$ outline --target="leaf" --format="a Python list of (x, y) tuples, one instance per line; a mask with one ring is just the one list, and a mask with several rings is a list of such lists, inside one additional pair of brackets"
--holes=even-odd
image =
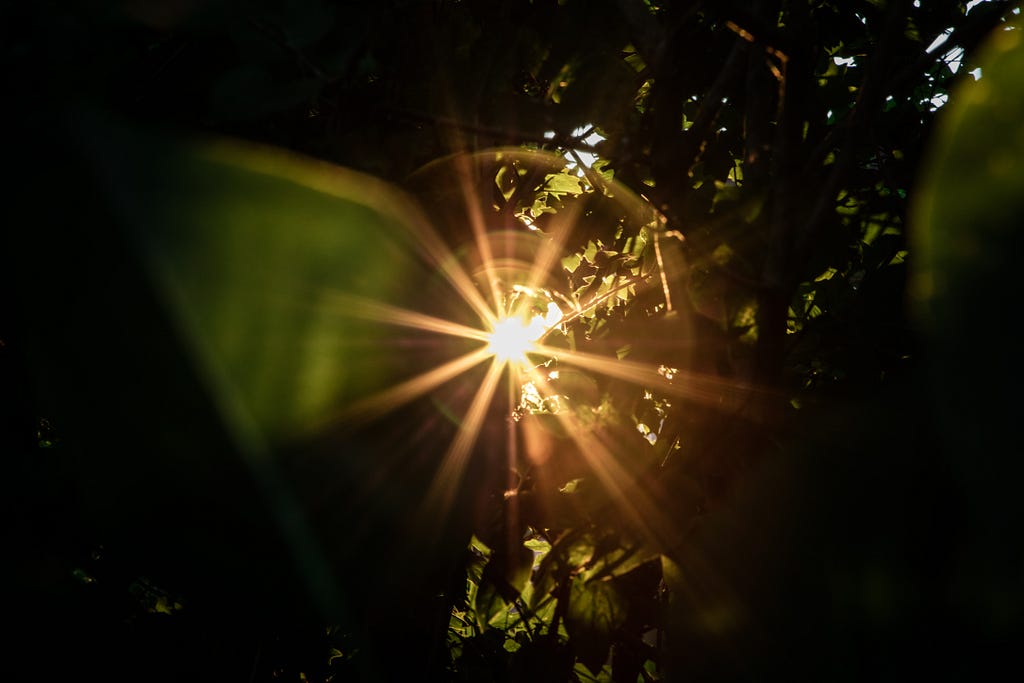
[(511, 553), (502, 552), (493, 554), (490, 560), (484, 569), (483, 576), (484, 582), (493, 584), (505, 601), (510, 603), (517, 599), (525, 587), (530, 577), (534, 562), (534, 551), (521, 544), (511, 549)]
[[(1024, 69), (1024, 38), (1019, 19), (1015, 31), (1001, 27), (992, 35), (979, 61), (984, 76), (979, 80), (965, 79), (952, 94), (950, 104), (945, 107), (923, 186), (914, 206), (916, 248), (921, 251), (921, 267), (915, 272), (914, 290), (919, 312), (926, 320), (939, 340), (945, 332), (967, 329), (961, 317), (964, 313), (980, 314), (973, 302), (979, 290), (970, 283), (1000, 272), (1009, 275), (1007, 282), (1020, 282), (1008, 261), (1019, 255), (1019, 220), (1024, 211)], [(988, 318), (979, 314), (979, 322)]]
[[(912, 210), (912, 291), (916, 313), (930, 343), (927, 394), (934, 414), (930, 417), (957, 480), (958, 494), (971, 501), (976, 526), (969, 532), (976, 545), (964, 552), (974, 558), (957, 576), (964, 586), (986, 586), (984, 601), (1021, 600), (1019, 577), (1005, 568), (1019, 565), (1019, 552), (1002, 542), (1004, 531), (1022, 524), (1017, 483), (1024, 472), (1020, 459), (1004, 449), (1017, 438), (1021, 379), (1019, 347), (1011, 341), (1019, 338), (1018, 304), (1023, 294), (1020, 261), (1024, 248), (1024, 65), (1024, 23), (1018, 15), (1012, 27), (1004, 25), (993, 31), (975, 63), (983, 70), (981, 80), (963, 79), (949, 96)], [(978, 616), (979, 624), (993, 617)]]
[(583, 190), (581, 184), (579, 177), (564, 172), (547, 176), (545, 188), (550, 192), (555, 193), (567, 193), (575, 195), (581, 194)]
[(478, 587), (473, 600), (473, 608), (477, 621), (478, 628), (482, 631), (486, 631), (490, 626), (491, 621), (507, 609), (506, 604), (493, 582), (485, 581)]
[(587, 373), (571, 369), (559, 369), (557, 377), (549, 380), (550, 390), (567, 397), (575, 407), (592, 406), (597, 405), (600, 401), (600, 394), (598, 385), (595, 379)]
[(611, 581), (598, 581), (586, 582), (578, 577), (572, 583), (565, 618), (572, 645), (580, 661), (595, 675), (601, 670), (607, 659), (615, 631), (624, 623), (626, 615), (625, 602)]
[(251, 438), (275, 441), (292, 438), (316, 428), (342, 406), (395, 380), (401, 359), (385, 350), (389, 328), (350, 315), (354, 300), (403, 304), (404, 294), (431, 278), (416, 253), (413, 235), (419, 219), (410, 201), (376, 179), (276, 150), (226, 140), (163, 149), (151, 140), (133, 142), (163, 161), (157, 164), (128, 156), (104, 169), (134, 240), (225, 416)]
[(659, 556), (657, 552), (645, 545), (639, 544), (628, 546), (620, 544), (614, 537), (609, 537), (606, 541), (600, 544), (596, 552), (597, 558), (583, 575), (584, 580), (593, 581), (624, 575)]
[[(539, 562), (534, 580), (533, 602), (530, 606), (535, 607), (551, 593), (557, 584), (591, 560), (595, 547), (592, 536), (588, 533), (581, 533), (577, 531), (568, 531), (554, 541), (550, 549)], [(561, 491), (561, 495), (571, 495), (575, 498), (583, 492), (577, 493), (575, 487), (572, 492)], [(576, 484), (581, 484), (583, 480), (574, 480)]]
[[(415, 310), (439, 280), (421, 255), (415, 205), (380, 180), (282, 151), (226, 140), (190, 140), (145, 132), (96, 110), (75, 106), (53, 140), (70, 150), (65, 171), (31, 190), (14, 212), (28, 226), (11, 245), (34, 256), (16, 273), (26, 310), (36, 311), (25, 323), (39, 353), (38, 367), (62, 368), (41, 379), (57, 425), (73, 416), (80, 464), (82, 512), (107, 539), (182, 578), (181, 585), (207, 585), (223, 607), (308, 609), (307, 603), (345, 620), (348, 597), (338, 590), (337, 565), (326, 558), (360, 534), (354, 523), (335, 525), (330, 547), (316, 537), (299, 497), (320, 465), (294, 477), (281, 474), (283, 449), (321, 437), (343, 409), (415, 372), (423, 356), (394, 352), (395, 328), (353, 315), (352, 300), (377, 300)], [(388, 454), (366, 447), (361, 433), (335, 452), (336, 474), (380, 469)], [(377, 509), (359, 508), (369, 517), (404, 494), (402, 505), (416, 506), (418, 487), (392, 485)], [(337, 494), (324, 516), (338, 514), (355, 496)], [(335, 483), (353, 492), (366, 478), (352, 475)], [(388, 552), (404, 552), (412, 540), (386, 540)], [(82, 338), (65, 332), (86, 322), (91, 332)], [(53, 160), (45, 149), (36, 166)]]

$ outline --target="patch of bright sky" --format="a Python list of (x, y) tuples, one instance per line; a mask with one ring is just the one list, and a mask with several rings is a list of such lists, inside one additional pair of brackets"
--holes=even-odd
[[(957, 47), (949, 51), (942, 56), (942, 60), (948, 67), (952, 73), (957, 73), (961, 66), (964, 53), (962, 48)], [(926, 53), (931, 53), (937, 50), (946, 42), (953, 31), (952, 26), (941, 33), (926, 49)], [(836, 56), (832, 59), (837, 66), (845, 67), (856, 66), (856, 59), (852, 57), (844, 57)], [(933, 110), (942, 107), (948, 100), (948, 95), (940, 94), (930, 99)], [(969, 13), (973, 8), (989, 0), (971, 0), (967, 3), (965, 13)], [(969, 72), (975, 80), (979, 80), (983, 73), (979, 66)], [(915, 8), (921, 8), (921, 0), (914, 0), (913, 4)], [(856, 15), (862, 23), (867, 22), (863, 16)], [(1016, 8), (1011, 11), (1015, 14), (1020, 14), (1020, 8)]]
[[(964, 51), (961, 47), (957, 47), (943, 54), (942, 59), (952, 73), (957, 73), (961, 67)], [(933, 53), (946, 43), (949, 37), (954, 32), (951, 26), (937, 36), (933, 42), (926, 49), (926, 53)], [(931, 98), (933, 110), (940, 108), (948, 101), (948, 96), (944, 93)], [(967, 3), (965, 13), (969, 13), (976, 6), (990, 0), (971, 0)], [(979, 80), (983, 74), (981, 68), (975, 68), (969, 72), (975, 80)], [(920, 6), (919, 0), (915, 0), (914, 4), (915, 8)], [(1014, 13), (1019, 13), (1019, 8), (1014, 10)]]
[[(944, 55), (943, 60), (953, 73), (957, 72), (961, 64), (963, 53), (962, 49), (957, 48)], [(932, 53), (944, 44), (952, 33), (954, 28), (950, 27), (938, 36), (933, 41), (926, 49), (926, 53)], [(852, 57), (837, 57), (832, 60), (839, 66), (855, 66), (856, 60)], [(975, 6), (991, 0), (970, 0), (966, 6), (966, 13), (970, 12)], [(981, 69), (975, 69), (970, 72), (977, 81), (981, 76)], [(914, 8), (921, 8), (921, 0), (914, 0)], [(855, 15), (864, 24), (867, 20), (860, 15)], [(1015, 8), (1012, 13), (1019, 14), (1021, 8)]]
[[(588, 125), (577, 128), (571, 133), (574, 139), (580, 138), (590, 130), (590, 134), (580, 140), (592, 147), (605, 138), (593, 130), (593, 126)], [(956, 73), (961, 65), (963, 54), (962, 48), (956, 48), (943, 55), (942, 59), (950, 69), (952, 73)], [(953, 30), (951, 26), (938, 36), (926, 49), (927, 54), (936, 50), (947, 41)], [(590, 152), (577, 150), (576, 154), (585, 167), (589, 168), (597, 160), (597, 156)], [(832, 59), (837, 66), (856, 66), (856, 61), (854, 57), (841, 57), (837, 56)], [(943, 94), (933, 98), (931, 102), (936, 109), (946, 103), (948, 97)], [(967, 3), (965, 13), (969, 13), (974, 7), (991, 0), (971, 0)], [(980, 67), (969, 72), (975, 80), (979, 80), (983, 74)], [(571, 153), (566, 152), (565, 156), (570, 165), (576, 166), (576, 160)], [(544, 134), (545, 139), (553, 139), (556, 135), (554, 131), (549, 131)], [(914, 0), (913, 4), (916, 9), (921, 6), (921, 0)], [(861, 23), (866, 23), (866, 18), (856, 14)], [(1011, 11), (1015, 14), (1020, 14), (1020, 8), (1016, 8)], [(577, 175), (583, 175), (583, 169), (577, 168)]]
[[(963, 51), (958, 49), (955, 49), (944, 55), (943, 59), (954, 73), (959, 69)], [(926, 53), (932, 53), (946, 42), (953, 31), (952, 26), (941, 33), (926, 49)], [(970, 0), (966, 6), (965, 14), (969, 14), (973, 8), (991, 0)], [(919, 0), (915, 0), (914, 5), (917, 7), (921, 6)], [(1018, 8), (1012, 11), (1016, 14), (1020, 11)]]
[[(576, 175), (584, 176), (584, 169), (578, 167), (576, 156), (585, 168), (590, 168), (598, 159), (598, 155), (585, 150), (575, 149), (575, 158), (572, 152), (566, 151), (564, 156), (569, 163), (570, 167), (576, 167)], [(581, 142), (592, 148), (600, 142), (606, 139), (594, 130), (593, 125), (586, 125), (577, 128), (571, 132), (571, 140)], [(553, 131), (548, 131), (542, 136), (546, 139), (554, 139), (557, 134)]]

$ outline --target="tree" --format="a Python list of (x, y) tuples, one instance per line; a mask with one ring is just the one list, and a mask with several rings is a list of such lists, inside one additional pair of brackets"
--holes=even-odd
[[(979, 654), (1020, 627), (1019, 552), (1003, 548), (1012, 506), (974, 502), (1007, 486), (961, 457), (980, 431), (1007, 436), (1006, 390), (974, 405), (930, 400), (951, 358), (985, 352), (955, 321), (1005, 320), (1001, 306), (924, 290), (907, 270), (933, 277), (1014, 291), (1010, 256), (990, 273), (956, 243), (974, 243), (962, 224), (984, 214), (990, 184), (1006, 209), (985, 222), (983, 249), (1019, 217), (1020, 165), (976, 133), (988, 111), (1000, 136), (1019, 139), (1011, 3), (569, 2), (383, 2), (356, 9), (329, 2), (169, 3), (7, 9), (5, 52), (19, 106), (12, 230), (6, 241), (8, 290), (17, 292), (6, 340), (11, 451), (17, 454), (16, 527), (27, 665), (37, 665), (59, 639), (52, 626), (94, 635), (69, 646), (73, 664), (115, 677), (309, 679), (583, 680), (881, 678), (979, 669), (974, 657), (929, 661), (934, 644)], [(952, 176), (965, 164), (979, 164), (970, 211), (958, 212)], [(919, 192), (920, 230), (942, 239), (909, 241), (910, 202)], [(963, 96), (963, 112), (936, 143), (934, 125)], [(989, 34), (1005, 45), (984, 66), (975, 56)], [(498, 351), (497, 328), (520, 335), (513, 351)], [(1007, 95), (994, 103), (977, 94), (992, 81)], [(985, 365), (993, 374), (1014, 363), (1005, 353)], [(965, 414), (970, 430), (935, 428)], [(973, 379), (959, 373), (951, 387), (967, 392)]]

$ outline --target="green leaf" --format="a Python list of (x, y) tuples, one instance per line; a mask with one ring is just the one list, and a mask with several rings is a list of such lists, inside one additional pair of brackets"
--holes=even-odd
[(596, 560), (581, 576), (587, 581), (595, 581), (624, 575), (659, 556), (656, 552), (646, 545), (640, 544), (628, 546), (620, 544), (614, 538), (610, 538), (599, 546)]
[(518, 598), (530, 577), (534, 562), (534, 551), (520, 544), (507, 552), (494, 553), (484, 570), (483, 577), (485, 583), (489, 582), (495, 585), (501, 595), (507, 602), (511, 602)]
[[(1020, 458), (1010, 457), (1004, 446), (1018, 439), (1020, 370), (1018, 305), (1024, 295), (1019, 258), (1024, 251), (1024, 81), (1024, 24), (1019, 17), (993, 31), (975, 63), (983, 70), (981, 80), (963, 79), (951, 93), (949, 104), (943, 108), (935, 142), (912, 209), (912, 291), (916, 310), (930, 344), (929, 397), (935, 415), (931, 417), (957, 478), (963, 498), (972, 502), (973, 517), (982, 523), (971, 534), (978, 546), (964, 554), (975, 558), (963, 572), (964, 586), (973, 586), (964, 604), (1008, 604), (1006, 595), (1021, 598), (1019, 576), (993, 568), (1014, 566), (1002, 530), (1019, 525), (1018, 483), (1024, 471)], [(981, 610), (970, 618), (990, 623), (992, 613)], [(974, 586), (985, 586), (986, 598), (974, 593)]]
[(498, 589), (491, 581), (485, 581), (479, 587), (473, 600), (473, 608), (477, 621), (478, 628), (482, 631), (488, 630), (492, 621), (503, 612), (507, 610), (507, 606)]
[(144, 139), (139, 150), (163, 160), (157, 164), (131, 160), (106, 169), (135, 241), (223, 413), (242, 437), (280, 441), (308, 433), (336, 414), (339, 408), (397, 380), (401, 358), (384, 350), (395, 329), (351, 314), (355, 302), (380, 301), (415, 308), (407, 295), (432, 278), (417, 254), (414, 236), (422, 221), (410, 201), (382, 182), (361, 174), (275, 150), (223, 140), (164, 149)]
[(595, 675), (601, 670), (607, 659), (615, 631), (624, 623), (626, 614), (625, 602), (611, 581), (598, 581), (586, 582), (578, 577), (572, 583), (566, 615), (566, 627), (570, 636), (572, 645), (580, 661)]
[(545, 189), (553, 193), (567, 193), (577, 195), (583, 192), (581, 182), (579, 177), (564, 172), (547, 176)]
[[(914, 290), (919, 309), (940, 339), (945, 331), (965, 330), (961, 314), (980, 312), (971, 302), (980, 290), (970, 285), (996, 272), (1019, 254), (1020, 217), (1024, 212), (1024, 99), (1024, 36), (1018, 19), (1016, 30), (996, 29), (979, 61), (984, 75), (980, 80), (963, 80), (943, 110), (938, 135), (914, 209), (916, 246), (922, 252), (921, 267), (915, 275)], [(1018, 282), (1016, 268), (1005, 268), (1013, 282)]]

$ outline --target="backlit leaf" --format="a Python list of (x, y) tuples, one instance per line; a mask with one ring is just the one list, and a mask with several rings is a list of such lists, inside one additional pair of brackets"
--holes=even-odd
[(596, 581), (586, 582), (578, 577), (572, 584), (566, 616), (566, 626), (579, 660), (595, 674), (600, 671), (606, 661), (615, 631), (624, 623), (626, 614), (625, 602), (611, 581)]

